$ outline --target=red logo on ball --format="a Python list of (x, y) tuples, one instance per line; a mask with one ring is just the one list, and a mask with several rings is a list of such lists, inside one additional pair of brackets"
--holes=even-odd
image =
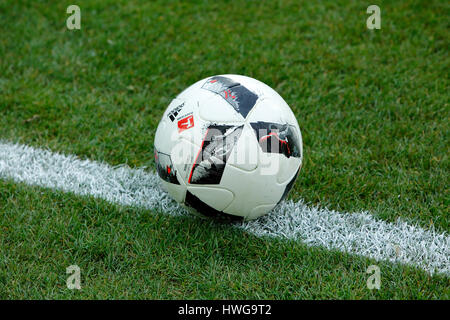
[(194, 127), (194, 120), (193, 115), (190, 115), (184, 118), (179, 120), (178, 123), (178, 131), (181, 132), (190, 128)]

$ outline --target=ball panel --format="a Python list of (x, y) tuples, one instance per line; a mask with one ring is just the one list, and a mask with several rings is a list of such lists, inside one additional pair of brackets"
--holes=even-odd
[(161, 180), (162, 185), (163, 187), (176, 202), (183, 203), (185, 200), (186, 190), (186, 186), (182, 184), (177, 185), (175, 184), (169, 183), (163, 180)]
[(247, 217), (255, 207), (265, 204), (276, 204), (282, 196), (284, 189), (284, 185), (279, 185), (276, 181), (276, 175), (268, 174), (264, 175), (260, 172), (259, 167), (255, 170), (250, 172), (239, 169), (233, 166), (226, 165), (220, 186), (233, 191), (235, 197), (231, 204), (223, 211), (226, 213), (233, 214), (238, 216)]
[(202, 201), (197, 197), (193, 194), (187, 190), (186, 195), (185, 204), (189, 207), (195, 210), (199, 213), (206, 217), (213, 218), (217, 220), (228, 221), (242, 221), (243, 217), (228, 214), (224, 212), (216, 210), (207, 204)]
[(250, 126), (246, 124), (243, 128), (242, 132), (227, 161), (227, 165), (231, 165), (236, 167), (242, 170), (248, 171), (252, 171), (256, 169), (258, 165), (259, 159), (259, 148), (256, 137), (253, 130)]
[(172, 141), (166, 142), (167, 141), (166, 137), (172, 135), (172, 130), (169, 126), (165, 117), (160, 122), (157, 128), (155, 135), (154, 149), (165, 153), (170, 154), (172, 146)]
[(286, 122), (285, 118), (282, 113), (283, 109), (277, 104), (269, 98), (260, 98), (251, 112), (246, 119), (247, 124), (248, 123), (262, 121), (268, 122), (279, 123), (284, 123)]
[(205, 122), (225, 124), (230, 123), (242, 123), (243, 119), (241, 115), (235, 110), (223, 99), (218, 95), (214, 94), (209, 91), (204, 90), (205, 98), (198, 102), (199, 104), (199, 117)]
[(276, 179), (278, 184), (283, 185), (284, 185), (290, 181), (294, 177), (296, 177), (296, 173), (300, 169), (301, 165), (302, 162), (300, 158), (289, 157), (291, 158), (280, 157), (279, 162), (280, 164), (278, 172), (276, 174)]
[(301, 167), (299, 167), (297, 171), (290, 181), (287, 183), (283, 193), (280, 199), (277, 204), (278, 204), (285, 199), (290, 191), (294, 185), (295, 181), (299, 174)]
[(232, 201), (234, 197), (233, 193), (231, 191), (221, 188), (210, 187), (204, 186), (188, 186), (187, 188), (189, 192), (193, 194), (203, 202), (210, 206), (219, 211), (223, 211)]

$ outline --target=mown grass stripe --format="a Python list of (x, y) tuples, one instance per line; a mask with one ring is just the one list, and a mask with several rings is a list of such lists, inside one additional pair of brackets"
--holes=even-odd
[[(431, 228), (427, 230), (403, 221), (391, 223), (376, 218), (368, 212), (350, 213), (342, 213), (322, 208), (308, 206), (303, 202), (286, 201), (268, 215), (256, 220), (235, 225), (256, 236), (266, 236), (297, 240), (311, 246), (318, 246), (371, 258), (381, 261), (390, 261), (419, 267), (431, 274), (438, 273), (450, 276), (450, 237)], [(95, 197), (123, 205), (157, 209), (172, 215), (183, 215), (187, 212), (171, 199), (159, 186), (159, 180), (156, 174), (142, 169), (134, 169), (124, 166), (112, 167), (106, 164), (88, 160), (82, 160), (72, 155), (67, 156), (46, 150), (18, 144), (3, 142), (0, 146), (0, 177), (28, 184), (71, 192), (78, 195)]]

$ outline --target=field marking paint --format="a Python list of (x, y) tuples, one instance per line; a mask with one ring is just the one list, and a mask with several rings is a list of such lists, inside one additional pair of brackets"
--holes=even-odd
[[(390, 223), (376, 218), (367, 212), (353, 213), (342, 213), (327, 209), (309, 206), (303, 202), (284, 201), (270, 214), (253, 221), (245, 222), (235, 226), (259, 237), (265, 236), (297, 240), (310, 246), (318, 246), (371, 258), (380, 261), (388, 261), (411, 265), (421, 268), (431, 274), (438, 273), (450, 276), (450, 237), (431, 228), (427, 230), (401, 221)], [(125, 165), (113, 167), (106, 164), (88, 160), (81, 160), (72, 155), (68, 156), (33, 147), (5, 142), (0, 142), (0, 178), (7, 179), (31, 185), (56, 189), (84, 196), (91, 196), (123, 205), (155, 209), (173, 215), (183, 215), (187, 213), (161, 189), (158, 176), (154, 173), (139, 169), (132, 169)]]

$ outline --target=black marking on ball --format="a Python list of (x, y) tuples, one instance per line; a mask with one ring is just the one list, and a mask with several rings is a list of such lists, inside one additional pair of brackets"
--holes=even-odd
[(301, 158), (300, 138), (294, 126), (287, 124), (281, 124), (259, 121), (251, 123), (263, 152), (268, 153), (278, 153), (283, 154), (287, 157), (294, 157)]
[(219, 184), (221, 180), (225, 167), (227, 161), (233, 148), (237, 142), (242, 132), (243, 125), (239, 126), (219, 125), (212, 125), (209, 126), (201, 147), (192, 168), (188, 181), (191, 184)]
[(176, 118), (179, 113), (182, 109), (184, 105), (184, 101), (183, 103), (179, 105), (170, 111), (167, 116), (168, 116), (171, 121), (173, 122)]
[(292, 188), (295, 182), (295, 181), (299, 174), (301, 167), (299, 167), (299, 168), (294, 176), (289, 182), (286, 186), (282, 196), (281, 197), (277, 204), (277, 205), (282, 201), (287, 198), (287, 196)]
[(258, 96), (244, 86), (237, 82), (229, 78), (221, 76), (216, 76), (207, 80), (202, 87), (202, 88), (213, 92), (219, 95), (224, 99), (239, 113), (245, 118), (254, 106), (258, 98)]
[(176, 171), (176, 170), (172, 163), (170, 155), (155, 150), (155, 160), (157, 172), (161, 179), (167, 182), (175, 184), (180, 184), (177, 178)]

